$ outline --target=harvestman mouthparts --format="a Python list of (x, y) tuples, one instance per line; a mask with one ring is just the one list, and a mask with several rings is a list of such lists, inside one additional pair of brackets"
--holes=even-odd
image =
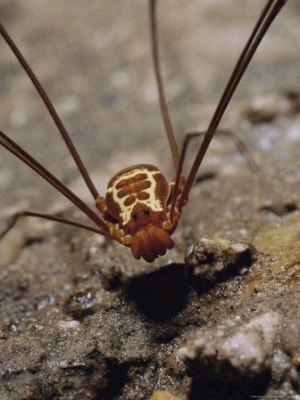
[(158, 37), (156, 17), (157, 0), (149, 0), (150, 16), (151, 42), (155, 76), (158, 89), (160, 107), (173, 160), (175, 173), (175, 178), (169, 183), (157, 167), (145, 164), (137, 165), (125, 169), (117, 174), (109, 181), (105, 198), (99, 194), (87, 171), (81, 158), (45, 90), (18, 48), (4, 27), (0, 23), (0, 33), (16, 57), (36, 89), (53, 119), (90, 192), (94, 199), (96, 208), (100, 211), (100, 217), (93, 210), (36, 160), (4, 133), (0, 131), (0, 144), (12, 153), (40, 175), (84, 213), (96, 226), (95, 228), (87, 225), (46, 214), (24, 211), (14, 214), (8, 223), (6, 228), (0, 235), (0, 239), (12, 228), (20, 217), (30, 216), (42, 218), (74, 226), (98, 233), (115, 240), (124, 245), (130, 247), (134, 258), (151, 262), (160, 255), (164, 254), (175, 245), (171, 237), (176, 228), (198, 170), (226, 109), (241, 79), (260, 43), (273, 21), (287, 0), (269, 0), (262, 12), (234, 68), (204, 136), (192, 166), (186, 179), (182, 172), (186, 149), (190, 139), (201, 134), (194, 133), (185, 137), (183, 148), (180, 153), (176, 142), (164, 92), (158, 47)]

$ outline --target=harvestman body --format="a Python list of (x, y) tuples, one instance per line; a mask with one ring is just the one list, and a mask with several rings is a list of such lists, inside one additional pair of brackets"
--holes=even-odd
[(166, 251), (174, 246), (171, 236), (176, 228), (184, 206), (187, 202), (189, 193), (200, 165), (203, 159), (211, 140), (216, 132), (221, 119), (246, 69), (263, 37), (286, 1), (287, 0), (269, 0), (256, 24), (252, 33), (233, 71), (202, 141), (193, 164), (186, 179), (182, 173), (182, 168), (187, 146), (190, 139), (201, 133), (195, 133), (186, 135), (183, 147), (180, 156), (174, 135), (165, 98), (163, 83), (161, 78), (156, 21), (156, 0), (149, 0), (150, 12), (151, 40), (155, 75), (158, 88), (160, 106), (176, 172), (174, 180), (169, 183), (159, 169), (151, 165), (137, 165), (123, 170), (114, 176), (109, 182), (105, 198), (100, 196), (93, 183), (77, 151), (57, 113), (40, 83), (15, 44), (2, 25), (0, 23), (0, 33), (11, 49), (28, 75), (40, 95), (53, 119), (95, 201), (96, 208), (100, 211), (101, 217), (97, 214), (62, 183), (23, 149), (0, 131), (0, 144), (20, 159), (39, 174), (73, 203), (92, 221), (96, 224), (97, 228), (92, 227), (46, 214), (24, 211), (13, 215), (4, 232), (0, 235), (0, 239), (12, 228), (18, 219), (23, 216), (30, 216), (43, 218), (75, 226), (101, 234), (113, 239), (126, 246), (130, 247), (133, 255), (137, 259), (143, 258), (146, 262), (151, 262), (160, 255), (164, 255)]

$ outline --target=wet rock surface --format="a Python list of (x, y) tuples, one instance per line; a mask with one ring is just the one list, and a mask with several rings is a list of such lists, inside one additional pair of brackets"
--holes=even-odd
[[(237, 395), (240, 391), (244, 393), (243, 397), (258, 396), (263, 395), (267, 387), (267, 383), (270, 379), (270, 371), (274, 349), (281, 321), (278, 315), (272, 312), (267, 312), (247, 322), (238, 320), (225, 320), (222, 325), (208, 329), (203, 328), (198, 332), (194, 341), (189, 342), (187, 347), (183, 347), (178, 350), (178, 357), (187, 365), (189, 373), (192, 377), (195, 392), (201, 393), (203, 389), (200, 383), (204, 376), (209, 380), (212, 375), (215, 379), (215, 386), (208, 388), (205, 397), (213, 397), (213, 393), (219, 398), (231, 398), (233, 394)], [(222, 391), (226, 388), (231, 388), (231, 393), (222, 395)]]
[(235, 243), (227, 240), (219, 239), (215, 239), (213, 240), (205, 237), (203, 238), (198, 238), (192, 251), (187, 260), (187, 266), (191, 268), (191, 275), (201, 284), (206, 286), (210, 283), (219, 282), (239, 273), (245, 273), (248, 266), (252, 265), (255, 251), (254, 247), (245, 243)]
[[(240, 87), (222, 123), (222, 128), (231, 130), (242, 140), (260, 167), (263, 176), (253, 174), (230, 141), (218, 137), (213, 140), (174, 236), (175, 248), (153, 264), (133, 260), (129, 250), (100, 236), (43, 220), (23, 219), (0, 244), (0, 400), (39, 399), (200, 399), (220, 398), (237, 399), (295, 397), (299, 393), (300, 337), (299, 173), (300, 169), (299, 62), (299, 4), (290, 0), (268, 35)], [(118, 3), (118, 13), (114, 2), (102, 1), (85, 4), (58, 2), (12, 0), (0, 4), (1, 20), (24, 52), (56, 106), (101, 193), (113, 174), (130, 165), (145, 162), (159, 166), (170, 180), (174, 175), (158, 106), (149, 47), (147, 6), (145, 2), (126, 1)], [(236, 59), (261, 9), (261, 1), (255, 0), (242, 5), (236, 0), (213, 2), (182, 1), (172, 0), (171, 5), (161, 2), (159, 9), (161, 51), (167, 96), (176, 135), (181, 143), (185, 131), (205, 129)], [(15, 59), (1, 41), (1, 68), (0, 113), (1, 129), (29, 151), (85, 201), (92, 205), (92, 200), (47, 113)], [(4, 149), (0, 149), (0, 229), (4, 228), (6, 217), (19, 210), (45, 212), (84, 222), (82, 214)], [(195, 142), (187, 158), (187, 170), (194, 157)], [(274, 209), (286, 210), (278, 216)]]

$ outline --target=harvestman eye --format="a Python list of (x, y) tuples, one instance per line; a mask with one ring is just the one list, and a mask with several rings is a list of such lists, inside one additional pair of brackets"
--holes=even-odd
[(275, 18), (287, 0), (269, 0), (262, 12), (235, 66), (214, 113), (186, 179), (182, 172), (187, 146), (191, 138), (202, 134), (197, 132), (186, 136), (181, 152), (179, 152), (168, 110), (161, 73), (158, 45), (158, 36), (156, 18), (156, 0), (149, 0), (151, 43), (155, 77), (158, 89), (160, 107), (174, 165), (175, 179), (169, 182), (158, 168), (152, 165), (142, 164), (127, 168), (118, 173), (109, 181), (105, 197), (99, 194), (87, 171), (81, 158), (46, 92), (16, 45), (1, 23), (0, 33), (14, 54), (32, 82), (53, 119), (95, 202), (95, 211), (86, 204), (35, 159), (4, 133), (0, 131), (0, 144), (12, 153), (40, 175), (84, 213), (95, 225), (94, 227), (50, 215), (28, 211), (24, 211), (14, 214), (8, 223), (6, 228), (0, 235), (0, 239), (12, 228), (20, 217), (30, 216), (42, 218), (82, 228), (103, 235), (131, 248), (132, 254), (136, 259), (143, 258), (146, 262), (151, 262), (174, 246), (171, 236), (175, 230), (182, 213), (183, 207), (187, 204), (189, 194), (197, 173), (211, 141), (217, 130), (224, 113), (242, 77), (262, 39)]

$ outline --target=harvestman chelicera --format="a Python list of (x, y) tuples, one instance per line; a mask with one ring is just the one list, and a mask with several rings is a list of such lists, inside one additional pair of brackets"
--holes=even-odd
[(109, 181), (105, 197), (99, 194), (86, 169), (80, 156), (47, 94), (36, 76), (16, 45), (3, 26), (0, 23), (0, 33), (20, 63), (35, 87), (54, 121), (90, 192), (94, 199), (96, 208), (100, 211), (100, 217), (93, 210), (36, 160), (4, 133), (0, 131), (0, 144), (20, 159), (40, 175), (84, 213), (97, 227), (90, 226), (51, 215), (25, 211), (14, 214), (8, 222), (6, 229), (0, 235), (0, 239), (13, 227), (18, 219), (26, 216), (37, 217), (71, 225), (101, 234), (131, 248), (132, 254), (136, 259), (142, 258), (149, 263), (173, 247), (174, 243), (171, 237), (176, 228), (182, 212), (182, 208), (186, 205), (190, 191), (200, 166), (211, 141), (216, 132), (222, 117), (238, 85), (254, 54), (262, 39), (275, 18), (287, 0), (269, 0), (261, 14), (240, 56), (222, 95), (201, 143), (197, 154), (190, 170), (185, 179), (182, 171), (187, 145), (191, 139), (201, 133), (192, 133), (186, 135), (181, 152), (179, 152), (168, 111), (161, 74), (158, 46), (158, 38), (156, 18), (156, 0), (149, 0), (152, 54), (154, 63), (154, 71), (158, 89), (160, 107), (175, 169), (175, 178), (169, 183), (158, 168), (152, 165), (142, 164), (127, 168), (119, 172)]

